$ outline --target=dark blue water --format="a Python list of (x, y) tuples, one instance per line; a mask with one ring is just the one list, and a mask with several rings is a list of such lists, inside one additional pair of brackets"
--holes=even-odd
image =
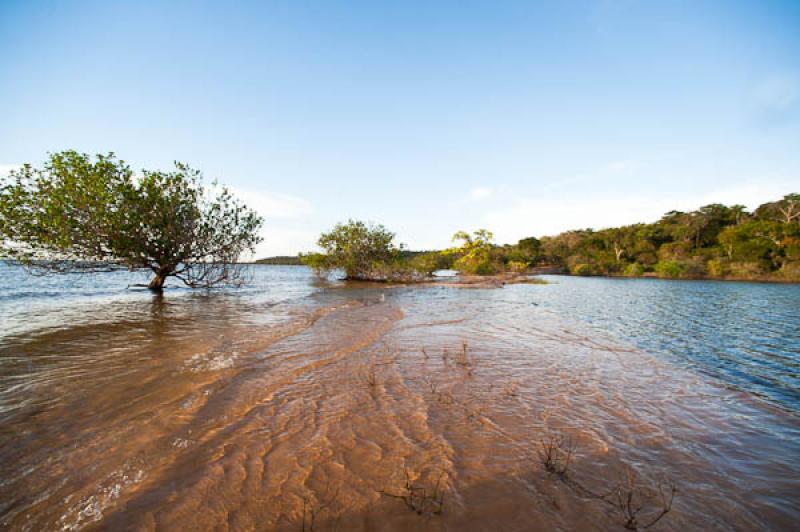
[(789, 410), (800, 412), (800, 285), (739, 282), (679, 281), (648, 279), (619, 279), (546, 276), (551, 285), (526, 287), (523, 294), (529, 294), (541, 307), (576, 319), (631, 343), (645, 350), (662, 355), (731, 386), (753, 393)]

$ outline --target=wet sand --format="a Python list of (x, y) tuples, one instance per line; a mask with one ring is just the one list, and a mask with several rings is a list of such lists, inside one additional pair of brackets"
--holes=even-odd
[[(504, 297), (504, 290), (455, 290), (449, 287), (330, 290), (301, 305), (281, 310), (283, 318), (261, 326), (236, 321), (186, 330), (163, 321), (57, 331), (28, 345), (27, 356), (75, 356), (78, 363), (48, 373), (43, 363), (37, 383), (24, 393), (31, 401), (3, 413), (0, 446), (0, 524), (5, 529), (212, 530), (624, 530), (625, 517), (611, 503), (613, 490), (628, 471), (636, 471), (640, 485), (678, 486), (672, 509), (651, 530), (734, 530), (791, 529), (800, 517), (800, 422), (795, 416), (605, 336), (587, 332), (580, 324)], [(557, 435), (571, 441), (575, 449), (565, 478), (547, 471), (540, 456), (541, 442)], [(644, 524), (659, 512), (660, 501), (655, 497), (638, 514)]]

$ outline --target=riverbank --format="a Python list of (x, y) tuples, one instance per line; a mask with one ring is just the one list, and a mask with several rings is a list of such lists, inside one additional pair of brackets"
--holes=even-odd
[[(533, 303), (554, 287), (516, 285), (504, 290), (451, 290), (444, 286), (323, 290), (307, 300), (260, 308), (276, 316), (259, 326), (227, 313), (228, 323), (153, 320), (55, 332), (24, 345), (31, 360), (57, 349), (65, 357), (80, 354), (91, 373), (71, 379), (80, 364), (61, 374), (48, 373), (2, 428), (1, 522), (5, 528), (209, 529), (214, 528), (298, 530), (349, 530), (622, 529), (627, 518), (606, 495), (636, 471), (635, 497), (644, 497), (639, 522), (646, 523), (664, 511), (660, 497), (650, 489), (678, 487), (671, 509), (653, 530), (788, 528), (800, 517), (793, 495), (800, 472), (797, 417), (699, 375)], [(573, 448), (566, 474), (548, 468), (542, 442), (559, 442), (556, 453)]]
[(655, 279), (673, 281), (704, 281), (727, 282), (749, 282), (779, 284), (800, 284), (800, 278), (789, 278), (773, 276), (751, 276), (747, 277), (743, 276), (738, 277), (734, 276), (714, 277), (710, 276), (686, 277), (675, 277), (661, 276), (653, 272), (648, 272), (641, 275), (587, 275), (573, 274), (563, 271), (555, 271), (546, 273), (549, 275), (554, 275), (572, 277), (594, 277), (614, 279)]
[(545, 280), (529, 274), (508, 272), (491, 275), (468, 275), (456, 274), (448, 276), (429, 277), (403, 281), (369, 280), (346, 280), (347, 284), (339, 287), (343, 289), (355, 287), (390, 288), (406, 288), (410, 287), (427, 288), (443, 287), (460, 288), (491, 289), (501, 288), (506, 285), (527, 284), (548, 284)]
[[(423, 278), (393, 282), (381, 281), (372, 281), (396, 285), (425, 285), (429, 286), (452, 285), (492, 288), (500, 287), (506, 284), (520, 284), (541, 282), (540, 276), (545, 275), (576, 277), (592, 277), (616, 279), (653, 279), (687, 281), (715, 281), (748, 282), (783, 284), (800, 284), (800, 277), (787, 277), (782, 275), (720, 276), (670, 276), (660, 275), (655, 272), (645, 272), (639, 275), (587, 274), (577, 274), (568, 272), (564, 268), (552, 267), (536, 267), (523, 272), (502, 272), (490, 275), (467, 275), (459, 274), (451, 277), (433, 278)], [(274, 265), (264, 261), (253, 264), (260, 266)], [(285, 263), (293, 267), (305, 267), (299, 264)]]
[(548, 284), (545, 280), (528, 274), (507, 272), (493, 275), (458, 275), (450, 278), (446, 277), (435, 279), (430, 279), (419, 283), (420, 286), (437, 287), (480, 288), (501, 288), (506, 285), (527, 284)]

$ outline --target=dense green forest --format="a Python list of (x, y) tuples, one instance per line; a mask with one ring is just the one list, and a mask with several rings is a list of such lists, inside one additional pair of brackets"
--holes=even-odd
[(531, 263), (557, 266), (573, 274), (586, 275), (624, 275), (631, 276), (650, 275), (672, 278), (715, 278), (800, 280), (800, 194), (791, 194), (778, 201), (763, 204), (750, 214), (742, 205), (727, 206), (720, 204), (711, 204), (691, 212), (670, 211), (655, 223), (633, 225), (596, 231), (588, 229), (564, 232), (556, 236), (524, 240), (514, 246), (504, 247), (506, 260), (514, 256)]
[(507, 271), (525, 272), (543, 268), (576, 275), (647, 276), (670, 278), (703, 278), (800, 281), (800, 194), (789, 194), (780, 200), (763, 204), (752, 212), (740, 205), (711, 204), (690, 212), (670, 211), (655, 223), (643, 223), (599, 230), (588, 229), (572, 230), (553, 236), (524, 238), (514, 245), (495, 245), (490, 231), (480, 230), (470, 234), (459, 232), (453, 238), (461, 245), (447, 250), (428, 252), (412, 252), (393, 245), (393, 235), (382, 226), (369, 226), (353, 221), (340, 225), (321, 237), (320, 242), (326, 253), (267, 259), (258, 262), (274, 264), (308, 264), (318, 270), (347, 267), (357, 261), (360, 272), (354, 277), (372, 277), (388, 280), (426, 274), (436, 269), (452, 268), (465, 273), (484, 275)]

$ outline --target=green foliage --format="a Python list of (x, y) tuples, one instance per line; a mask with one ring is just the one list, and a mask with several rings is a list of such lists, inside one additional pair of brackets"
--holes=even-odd
[(571, 273), (575, 275), (588, 276), (595, 275), (596, 273), (595, 267), (593, 265), (586, 263), (575, 263), (571, 268)]
[(707, 262), (707, 271), (711, 277), (719, 278), (724, 277), (730, 273), (730, 269), (729, 262), (726, 258), (720, 258), (718, 259), (712, 259)]
[(453, 267), (460, 272), (478, 275), (490, 275), (496, 273), (500, 270), (499, 260), (494, 255), (493, 235), (489, 230), (481, 229), (469, 234), (463, 231), (457, 232), (453, 237), (454, 242), (462, 242), (461, 246), (449, 249), (448, 253), (458, 256), (458, 259), (454, 262)]
[(416, 272), (424, 276), (429, 276), (439, 269), (444, 269), (442, 266), (442, 254), (435, 252), (417, 254), (408, 260), (409, 267)]
[(328, 258), (325, 254), (309, 252), (311, 253), (300, 253), (298, 257), (301, 264), (308, 266), (313, 270), (316, 275), (323, 276), (332, 268), (329, 264)]
[(754, 218), (759, 220), (774, 221), (788, 224), (793, 222), (800, 221), (800, 194), (794, 193), (784, 196), (782, 200), (761, 205), (754, 213)]
[(271, 265), (288, 265), (295, 266), (304, 264), (300, 261), (300, 256), (274, 256), (260, 259), (255, 261), (256, 264)]
[(385, 280), (387, 273), (387, 267), (397, 262), (400, 250), (394, 243), (395, 234), (389, 231), (382, 225), (367, 224), (360, 221), (350, 220), (346, 223), (337, 224), (330, 232), (321, 234), (317, 244), (324, 250), (324, 255), (318, 256), (312, 254), (307, 263), (316, 269), (342, 269), (347, 279), (356, 280)]
[(640, 276), (644, 274), (646, 270), (644, 266), (637, 262), (629, 264), (625, 267), (624, 271), (624, 275), (630, 277), (636, 277)]
[(517, 273), (522, 273), (529, 269), (530, 265), (528, 262), (524, 261), (515, 260), (511, 260), (507, 262), (506, 266), (509, 271)]
[[(693, 212), (670, 211), (656, 223), (632, 225), (595, 231), (590, 229), (568, 231), (555, 236), (543, 237), (539, 240), (537, 264), (553, 266), (577, 275), (615, 275), (638, 276), (653, 272), (660, 277), (679, 278), (697, 278), (701, 277), (759, 279), (800, 279), (792, 265), (800, 261), (800, 194), (790, 194), (778, 201), (762, 205), (751, 214), (741, 205), (727, 206), (720, 204), (707, 205)], [(520, 253), (518, 245), (504, 248), (506, 265)]]
[(452, 259), (443, 252), (412, 252), (394, 244), (394, 234), (381, 225), (368, 224), (358, 221), (350, 220), (346, 223), (337, 224), (331, 231), (321, 235), (317, 243), (325, 252), (301, 254), (300, 261), (313, 269), (317, 274), (322, 275), (332, 270), (343, 270), (347, 280), (356, 280), (390, 282), (406, 282), (417, 281), (430, 277), (434, 271), (448, 268), (452, 263)]
[(770, 269), (780, 269), (786, 261), (796, 260), (798, 245), (800, 241), (800, 223), (796, 222), (789, 223), (759, 219), (755, 219), (736, 226), (731, 226), (720, 232), (719, 243), (730, 260), (740, 262), (767, 262), (771, 265)]
[[(403, 250), (387, 253), (368, 253), (361, 263), (365, 263), (370, 277), (402, 278), (412, 276), (426, 276), (436, 269), (453, 268), (467, 274), (490, 275), (501, 271), (526, 272), (537, 266), (556, 268), (577, 275), (621, 275), (633, 277), (647, 275), (669, 278), (691, 278), (800, 279), (793, 265), (800, 262), (800, 196), (792, 194), (777, 202), (766, 204), (750, 214), (740, 205), (730, 206), (711, 204), (692, 212), (671, 211), (653, 224), (638, 224), (600, 230), (587, 229), (568, 231), (554, 236), (522, 239), (517, 244), (498, 246), (493, 243), (493, 234), (483, 229), (470, 234), (461, 231), (453, 237), (460, 245), (441, 252), (412, 252)], [(329, 266), (327, 259), (312, 259), (307, 264)]]
[(655, 266), (655, 271), (660, 277), (669, 278), (680, 278), (684, 276), (686, 272), (686, 268), (684, 264), (674, 260), (658, 262)]
[[(668, 278), (718, 278), (800, 280), (800, 194), (789, 194), (779, 201), (763, 204), (751, 214), (741, 205), (710, 204), (691, 212), (670, 211), (655, 223), (630, 225), (596, 231), (591, 229), (572, 230), (553, 236), (524, 238), (513, 245), (496, 246), (490, 231), (482, 230), (469, 234), (460, 231), (454, 238), (460, 245), (441, 252), (414, 252), (400, 250), (390, 259), (378, 259), (371, 275), (385, 276), (388, 270), (393, 278), (408, 276), (428, 276), (433, 270), (452, 268), (471, 274), (493, 274), (501, 271), (524, 272), (536, 267), (547, 267), (578, 275), (622, 275), (632, 277), (651, 275)], [(311, 257), (304, 260), (317, 270), (327, 266), (327, 254), (319, 258)], [(381, 254), (367, 254), (374, 258)]]
[(167, 277), (175, 276), (190, 287), (208, 287), (223, 283), (239, 284), (243, 279), (237, 263), (241, 254), (254, 249), (261, 239), (258, 233), (263, 221), (258, 215), (236, 200), (225, 187), (215, 191), (204, 189), (200, 172), (178, 162), (172, 172), (145, 172), (136, 180), (130, 167), (112, 154), (91, 156), (73, 151), (51, 154), (41, 169), (26, 165), (0, 183), (0, 235), (3, 252), (8, 256), (38, 270), (54, 272), (102, 271), (116, 268), (149, 269), (155, 274), (150, 288), (160, 289)]
[(743, 279), (759, 278), (764, 275), (767, 271), (763, 263), (755, 262), (732, 262), (730, 265), (730, 275), (732, 278)]
[(795, 262), (788, 262), (776, 273), (780, 278), (788, 280), (796, 280), (800, 279), (800, 261)]
[(527, 264), (528, 266), (537, 262), (542, 259), (542, 246), (541, 241), (534, 237), (530, 237), (521, 240), (515, 245), (508, 248), (505, 254), (505, 259), (507, 264), (514, 262)]

